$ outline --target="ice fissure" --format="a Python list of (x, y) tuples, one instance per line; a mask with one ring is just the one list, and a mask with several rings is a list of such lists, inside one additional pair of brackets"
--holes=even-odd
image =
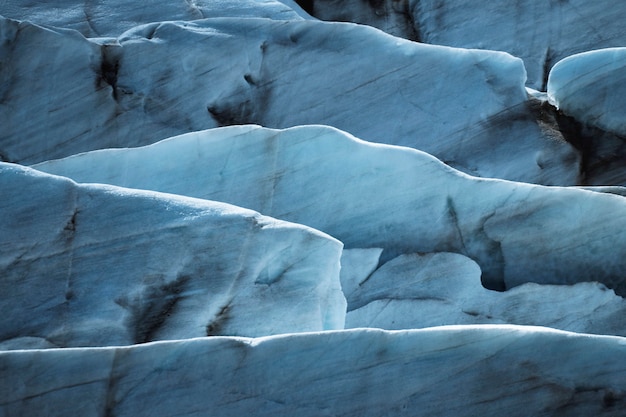
[(99, 75), (98, 87), (103, 87), (103, 83), (107, 85), (111, 88), (112, 97), (117, 101), (118, 97), (117, 85), (120, 61), (115, 49), (120, 47), (113, 45), (105, 45), (107, 44), (101, 46), (101, 61)]

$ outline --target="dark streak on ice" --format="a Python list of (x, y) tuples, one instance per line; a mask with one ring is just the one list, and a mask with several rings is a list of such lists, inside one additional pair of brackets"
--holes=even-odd
[(228, 320), (229, 316), (230, 305), (224, 305), (220, 310), (214, 319), (207, 325), (206, 330), (206, 336), (214, 336), (219, 335), (225, 322)]
[(133, 332), (133, 340), (135, 344), (149, 342), (153, 340), (155, 335), (172, 313), (177, 303), (183, 296), (182, 294), (185, 286), (190, 279), (189, 276), (183, 275), (176, 278), (174, 281), (152, 286), (147, 286), (141, 294), (131, 299), (126, 298), (115, 301), (130, 312), (129, 323), (130, 331)]
[(114, 50), (115, 46), (109, 45), (102, 45), (101, 50), (101, 63), (98, 75), (97, 88), (101, 88), (108, 84), (112, 89), (112, 96), (117, 102), (118, 98), (117, 86), (119, 67), (119, 58)]

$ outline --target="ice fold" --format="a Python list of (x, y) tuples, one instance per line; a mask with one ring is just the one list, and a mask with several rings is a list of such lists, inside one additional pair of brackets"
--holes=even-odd
[(0, 203), (0, 262), (1, 288), (0, 309), (4, 315), (0, 328), (0, 348), (88, 346), (105, 346), (213, 335), (242, 335), (251, 336), (344, 328), (345, 303), (339, 280), (341, 243), (315, 230), (265, 217), (254, 212), (225, 204), (172, 195), (101, 185), (79, 185), (65, 178), (53, 176), (15, 165), (2, 163), (0, 167), (0, 188), (4, 197)]
[(462, 255), (449, 253), (404, 254), (386, 263), (377, 270), (351, 294), (347, 294), (348, 310), (345, 328), (372, 327), (392, 330), (419, 328), (457, 324), (517, 324), (543, 326), (576, 332), (625, 336), (626, 332), (626, 304), (623, 299), (601, 284), (585, 282), (570, 286), (540, 285), (532, 283), (524, 284), (504, 292), (491, 291), (484, 288), (480, 281), (481, 271), (476, 263)]
[(394, 35), (427, 43), (460, 47), (505, 51), (523, 59), (528, 72), (528, 86), (544, 90), (549, 71), (555, 63), (569, 55), (602, 48), (623, 46), (626, 41), (623, 25), (626, 9), (608, 0), (594, 1), (578, 0), (535, 2), (521, 2), (517, 0), (506, 0), (484, 3), (473, 3), (466, 0), (446, 0), (445, 4), (438, 0), (382, 0), (366, 2), (357, 0), (310, 0), (311, 8), (316, 17), (326, 20), (350, 21), (375, 26)]
[[(279, 129), (304, 124), (329, 124), (368, 140), (413, 147), (429, 152), (454, 167), (476, 175), (555, 185), (569, 185), (578, 183), (578, 153), (568, 142), (546, 138), (531, 109), (524, 86), (526, 74), (522, 61), (505, 53), (440, 47), (406, 41), (366, 26), (305, 20), (277, 20), (257, 18), (216, 18), (187, 22), (157, 22), (135, 27), (113, 40), (84, 39), (76, 32), (49, 29), (1, 18), (0, 27), (21, 27), (20, 36), (6, 40), (1, 51), (12, 64), (0, 72), (7, 80), (0, 105), (0, 151), (5, 161), (33, 163), (100, 148), (143, 145), (181, 133), (228, 125), (253, 123)], [(54, 82), (47, 82), (54, 73)]]
[(587, 52), (570, 56), (558, 62), (551, 71), (548, 83), (548, 97), (552, 104), (568, 115), (585, 124), (609, 131), (626, 138), (626, 123), (623, 118), (626, 111), (626, 88), (623, 81), (626, 76), (626, 48), (610, 48)]
[(505, 415), (516, 416), (616, 416), (623, 410), (626, 393), (626, 346), (623, 338), (582, 335), (534, 327), (502, 326), (455, 326), (398, 332), (388, 332), (371, 329), (277, 336), (257, 339), (222, 337), (151, 343), (133, 347), (62, 349), (0, 352), (0, 381), (7, 382), (0, 394), (0, 413), (7, 415), (36, 415), (44, 412), (49, 417), (73, 415), (78, 409), (83, 417), (110, 415), (119, 417), (143, 415), (300, 416), (338, 415), (343, 416), (450, 416)]
[(490, 288), (505, 289), (524, 283), (569, 284), (584, 281), (599, 281), (623, 294), (626, 289), (623, 273), (626, 261), (621, 250), (626, 243), (626, 199), (620, 196), (564, 187), (548, 187), (468, 176), (445, 165), (428, 154), (413, 149), (365, 142), (337, 129), (321, 126), (307, 126), (278, 130), (249, 126), (236, 126), (186, 134), (141, 148), (96, 151), (36, 165), (37, 169), (69, 177), (81, 182), (101, 182), (134, 188), (149, 189), (226, 202), (258, 211), (264, 214), (314, 227), (340, 240), (349, 248), (384, 248), (383, 261), (402, 253), (454, 252), (464, 254), (477, 262), (482, 270), (484, 283)]

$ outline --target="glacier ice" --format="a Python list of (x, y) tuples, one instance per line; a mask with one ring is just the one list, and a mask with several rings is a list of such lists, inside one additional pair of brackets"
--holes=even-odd
[(377, 269), (383, 249), (379, 248), (354, 248), (343, 250), (340, 262), (341, 266), (340, 275), (341, 286), (346, 299), (350, 299), (355, 291), (358, 291), (359, 286)]
[[(217, 18), (191, 22), (156, 22), (131, 29), (113, 40), (83, 39), (78, 33), (40, 27), (0, 18), (5, 36), (2, 53), (14, 63), (2, 73), (6, 79), (0, 107), (0, 153), (6, 162), (33, 163), (100, 148), (144, 145), (181, 133), (227, 125), (252, 123), (277, 128), (306, 124), (327, 124), (346, 130), (362, 139), (413, 147), (429, 152), (450, 165), (474, 175), (554, 185), (578, 184), (579, 154), (568, 142), (546, 136), (531, 110), (524, 84), (526, 74), (521, 60), (500, 52), (468, 50), (419, 44), (395, 38), (372, 28), (350, 24), (300, 20), (281, 21), (255, 18)], [(46, 100), (31, 100), (38, 94)], [(55, 74), (54, 82), (48, 82), (50, 74)]]
[(413, 149), (365, 142), (337, 129), (321, 126), (305, 126), (282, 130), (276, 130), (252, 126), (234, 126), (186, 134), (141, 148), (101, 150), (34, 165), (37, 169), (72, 178), (80, 182), (99, 182), (134, 188), (149, 189), (226, 202), (258, 211), (264, 214), (313, 227), (341, 240), (348, 248), (384, 248), (387, 259), (401, 253), (450, 251), (464, 254), (480, 264), (485, 284), (490, 288), (509, 288), (527, 282), (550, 284), (571, 284), (583, 281), (600, 281), (622, 295), (626, 289), (623, 272), (626, 260), (616, 249), (626, 244), (626, 235), (621, 232), (626, 226), (626, 199), (620, 196), (564, 187), (548, 187), (468, 176), (445, 165), (428, 154)]
[(311, 229), (265, 217), (253, 212), (221, 203), (101, 185), (78, 185), (68, 179), (49, 175), (16, 165), (0, 163), (0, 188), (4, 197), (0, 203), (0, 294), (0, 309), (4, 315), (0, 328), (0, 348), (31, 346), (49, 347), (114, 345), (222, 334), (251, 336), (344, 328), (346, 303), (339, 282), (340, 242)]
[(544, 90), (550, 68), (561, 59), (573, 54), (602, 48), (623, 46), (626, 41), (623, 25), (626, 9), (608, 0), (593, 1), (581, 0), (531, 2), (521, 2), (517, 0), (502, 0), (491, 2), (473, 3), (465, 0), (380, 0), (367, 2), (355, 0), (311, 0), (313, 16), (326, 20), (351, 21), (375, 26), (394, 35), (427, 43), (460, 47), (505, 51), (523, 59), (528, 72), (528, 86)]
[(392, 35), (419, 42), (420, 38), (419, 29), (415, 23), (413, 11), (414, 7), (409, 0), (381, 0), (365, 2), (361, 0), (309, 0), (309, 12), (317, 18), (327, 21), (333, 21), (352, 22), (369, 25), (380, 29)]
[[(506, 0), (478, 5), (459, 0), (238, 0), (63, 0), (41, 1), (16, 0), (0, 2), (0, 161), (33, 164), (96, 149), (115, 148), (36, 165), (39, 169), (70, 176), (81, 183), (13, 164), (0, 164), (0, 359), (0, 416), (162, 416), (249, 415), (622, 416), (625, 404), (626, 338), (605, 335), (624, 335), (623, 299), (605, 286), (625, 295), (625, 213), (626, 153), (619, 112), (620, 72), (602, 52), (566, 57), (590, 49), (624, 46), (623, 7), (609, 0), (533, 2)], [(411, 43), (364, 25), (319, 21), (307, 13), (323, 18), (367, 23), (409, 38), (448, 46)], [(570, 333), (542, 327), (498, 325), (492, 323), (533, 324), (579, 332)], [(549, 185), (581, 185), (585, 188), (546, 187), (503, 180)], [(589, 80), (576, 72), (594, 70)]]
[(626, 122), (623, 117), (626, 112), (626, 88), (623, 81), (626, 76), (626, 48), (611, 48), (582, 53), (570, 56), (558, 62), (550, 72), (547, 91), (549, 100), (563, 112), (584, 124), (591, 125), (624, 137), (626, 136)]
[(91, 0), (87, 2), (80, 0), (58, 0), (42, 2), (34, 2), (30, 0), (12, 0), (0, 3), (0, 15), (12, 19), (32, 22), (36, 24), (49, 25), (56, 27), (76, 30), (88, 37), (116, 37), (125, 31), (141, 24), (164, 21), (190, 21), (208, 18), (231, 17), (243, 18), (248, 17), (267, 18), (281, 20), (296, 20), (310, 17), (295, 4), (283, 4), (287, 1), (269, 0), (196, 0), (192, 1), (180, 0), (167, 1), (155, 0), (144, 0), (140, 2), (133, 0)]
[(129, 347), (35, 350), (0, 352), (0, 381), (10, 381), (0, 393), (0, 415), (28, 415), (64, 416), (77, 414), (87, 417), (109, 415), (120, 417), (141, 415), (230, 416), (318, 416), (323, 415), (356, 416), (513, 416), (619, 416), (624, 409), (626, 393), (626, 348), (623, 338), (574, 334), (542, 328), (507, 326), (455, 326), (395, 332), (367, 329), (275, 336), (256, 339), (221, 337), (150, 343)]
[(626, 336), (626, 304), (622, 298), (598, 283), (585, 282), (570, 286), (539, 285), (532, 283), (524, 284), (504, 292), (486, 290), (480, 283), (481, 270), (476, 263), (462, 255), (449, 253), (431, 253), (422, 255), (410, 254), (402, 255), (384, 264), (363, 282), (351, 293), (346, 293), (348, 304), (348, 313), (346, 317), (346, 328), (371, 327), (393, 330), (419, 328), (456, 324), (517, 324), (543, 326), (583, 333), (605, 334)]

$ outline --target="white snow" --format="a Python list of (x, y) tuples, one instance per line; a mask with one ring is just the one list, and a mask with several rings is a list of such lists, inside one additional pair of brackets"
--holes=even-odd
[(258, 336), (271, 334), (344, 328), (346, 303), (339, 282), (340, 242), (311, 229), (265, 217), (253, 212), (225, 204), (171, 195), (99, 185), (77, 185), (72, 181), (15, 165), (0, 163), (0, 186), (4, 196), (0, 204), (0, 294), (0, 310), (3, 314), (0, 330), (0, 347), (31, 346), (35, 337), (45, 346), (98, 346), (141, 343), (146, 341), (195, 337), (209, 334)]

